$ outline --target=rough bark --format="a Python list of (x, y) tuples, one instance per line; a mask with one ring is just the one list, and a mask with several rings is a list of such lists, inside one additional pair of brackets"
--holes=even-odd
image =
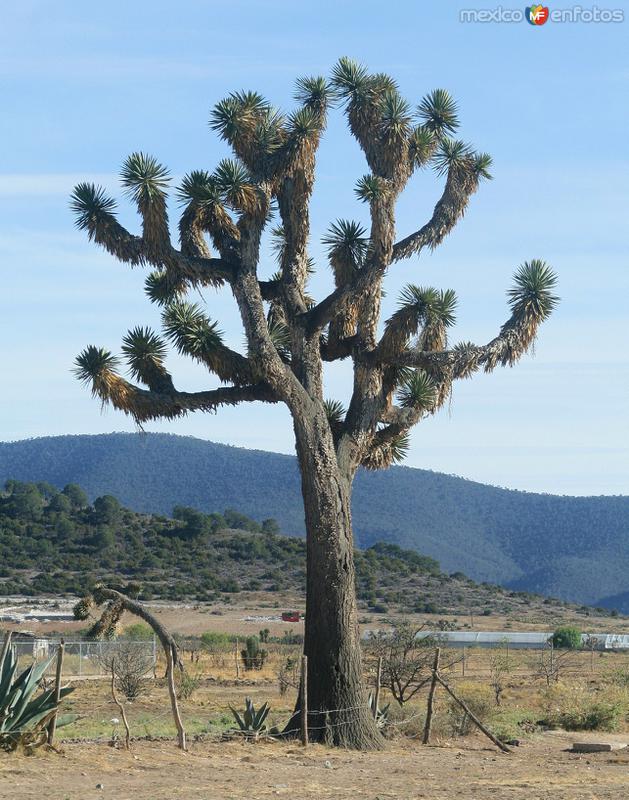
[[(351, 476), (342, 472), (338, 464), (331, 435), (321, 428), (328, 424), (322, 414), (315, 412), (309, 420), (306, 414), (295, 422), (297, 451), (301, 472), (307, 534), (307, 558), (308, 562), (304, 653), (308, 658), (308, 734), (310, 740), (359, 749), (379, 749), (382, 745), (382, 740), (370, 712), (363, 678), (362, 659), (356, 604), (353, 541), (350, 506)], [(299, 707), (286, 730), (299, 730)]]

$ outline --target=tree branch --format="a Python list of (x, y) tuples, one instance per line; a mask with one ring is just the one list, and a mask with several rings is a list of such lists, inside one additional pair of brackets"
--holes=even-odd
[(426, 246), (435, 249), (451, 231), (459, 220), (464, 214), (470, 198), (477, 190), (479, 183), (479, 175), (474, 169), (472, 160), (468, 163), (453, 163), (449, 168), (445, 187), (442, 195), (435, 207), (431, 219), (420, 229), (394, 245), (392, 261), (395, 262), (420, 252)]

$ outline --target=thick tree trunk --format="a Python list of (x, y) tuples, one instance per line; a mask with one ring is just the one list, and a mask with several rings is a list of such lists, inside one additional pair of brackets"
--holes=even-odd
[[(304, 652), (308, 659), (308, 732), (311, 740), (357, 749), (379, 749), (383, 740), (370, 713), (363, 677), (361, 651), (356, 609), (355, 576), (350, 504), (351, 477), (343, 475), (338, 465), (327, 421), (316, 412), (296, 422), (297, 451), (301, 470), (307, 537), (307, 596)], [(287, 728), (299, 730), (300, 712), (299, 706)]]

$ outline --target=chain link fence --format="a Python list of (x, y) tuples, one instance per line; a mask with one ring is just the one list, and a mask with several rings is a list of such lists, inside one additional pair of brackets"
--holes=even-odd
[[(110, 674), (110, 667), (112, 658), (132, 648), (142, 654), (143, 659), (149, 667), (147, 674), (154, 675), (157, 667), (158, 646), (155, 639), (134, 641), (125, 639), (112, 641), (102, 641), (64, 640), (64, 653), (63, 670), (64, 678), (101, 678)], [(16, 637), (12, 644), (18, 657), (18, 664), (24, 668), (34, 661), (43, 661), (51, 658), (56, 652), (60, 639), (22, 639)], [(55, 664), (53, 660), (44, 674), (48, 677), (54, 675)]]

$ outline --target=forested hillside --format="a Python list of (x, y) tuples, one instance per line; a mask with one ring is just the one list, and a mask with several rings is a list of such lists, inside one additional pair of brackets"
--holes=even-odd
[[(133, 582), (143, 598), (209, 601), (247, 591), (277, 592), (286, 590), (305, 593), (305, 542), (300, 538), (281, 536), (277, 521), (269, 517), (260, 523), (233, 509), (207, 514), (185, 506), (175, 506), (172, 517), (142, 514), (125, 509), (113, 495), (98, 496), (91, 504), (84, 490), (76, 484), (68, 484), (60, 491), (44, 481), (36, 484), (8, 480), (0, 499), (0, 595), (83, 594), (93, 583), (103, 580), (109, 583)], [(445, 613), (470, 614), (507, 613), (520, 609), (548, 613), (561, 605), (523, 592), (507, 591), (487, 584), (479, 585), (461, 574), (449, 576), (441, 572), (438, 562), (412, 551), (405, 551), (394, 544), (378, 543), (356, 554), (358, 596), (362, 609), (386, 613)]]
[[(377, 473), (361, 472), (357, 478), (353, 507), (357, 543), (364, 548), (378, 541), (391, 542), (437, 559), (447, 572), (462, 571), (475, 579), (577, 601), (629, 610), (629, 497), (562, 497), (505, 490), (446, 475), (401, 466)], [(113, 434), (96, 436), (63, 436), (0, 444), (0, 481), (11, 477), (27, 481), (47, 481), (59, 488), (72, 481), (83, 485), (91, 499), (110, 492), (133, 510), (168, 514), (177, 503), (209, 512), (232, 506), (259, 522), (268, 517), (277, 519), (284, 533), (301, 536), (304, 530), (299, 478), (294, 457), (236, 448), (191, 438), (162, 434)]]

